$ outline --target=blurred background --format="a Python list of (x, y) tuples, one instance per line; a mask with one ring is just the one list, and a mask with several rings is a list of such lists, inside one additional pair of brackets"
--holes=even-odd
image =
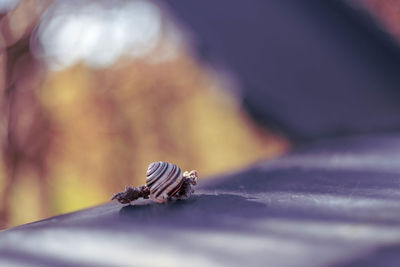
[[(0, 171), (0, 228), (7, 227), (87, 207), (108, 201), (112, 194), (121, 190), (127, 185), (144, 184), (146, 168), (150, 162), (162, 160), (178, 164), (184, 170), (198, 169), (202, 179), (221, 173), (235, 171), (261, 159), (276, 157), (286, 151), (291, 146), (285, 138), (257, 125), (241, 107), (240, 89), (228, 72), (214, 68), (200, 61), (191, 47), (191, 35), (179, 26), (160, 3), (142, 0), (124, 1), (100, 1), (1, 0), (0, 5), (0, 140), (2, 149)], [(368, 10), (392, 34), (400, 38), (400, 0), (352, 0)]]
[(1, 123), (2, 161), (0, 177), (1, 199), (0, 228), (7, 227), (82, 208), (108, 201), (114, 192), (120, 192), (126, 185), (144, 185), (146, 168), (150, 162), (162, 160), (178, 164), (184, 170), (197, 169), (203, 178), (222, 172), (237, 170), (254, 161), (282, 153), (287, 145), (285, 141), (256, 126), (239, 107), (235, 95), (226, 92), (238, 90), (227, 74), (217, 77), (214, 70), (198, 62), (190, 50), (183, 33), (154, 1), (28, 1), (4, 1), (1, 5), (0, 60), (1, 76)]

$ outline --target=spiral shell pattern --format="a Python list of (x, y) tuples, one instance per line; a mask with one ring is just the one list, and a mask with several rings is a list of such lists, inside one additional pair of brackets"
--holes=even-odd
[(150, 164), (147, 170), (146, 183), (147, 186), (150, 190), (150, 196), (152, 200), (157, 202), (162, 203), (176, 194), (180, 189), (183, 183), (183, 177), (181, 169), (177, 166), (173, 164), (167, 162), (163, 162), (154, 162)]

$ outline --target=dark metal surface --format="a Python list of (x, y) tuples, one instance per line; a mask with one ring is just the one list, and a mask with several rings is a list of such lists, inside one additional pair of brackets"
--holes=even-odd
[[(110, 203), (0, 232), (0, 265), (9, 266), (306, 266), (400, 266), (400, 133), (381, 133), (349, 136), (355, 133), (397, 129), (400, 124), (400, 111), (398, 87), (400, 80), (398, 73), (400, 62), (398, 50), (386, 36), (338, 1), (298, 0), (200, 1), (168, 0), (172, 11), (191, 29), (197, 34), (199, 47), (204, 57), (222, 60), (237, 76), (244, 89), (244, 100), (251, 113), (261, 121), (275, 124), (299, 141), (331, 136), (307, 143), (286, 156), (270, 162), (262, 162), (246, 170), (203, 182), (195, 195), (188, 200), (167, 204), (156, 204), (148, 200), (141, 200), (130, 206)], [(331, 137), (345, 133), (348, 137)]]
[(302, 141), (322, 137), (359, 132), (367, 132), (381, 130), (399, 129), (400, 121), (399, 89), (400, 79), (400, 59), (398, 46), (386, 35), (362, 12), (349, 8), (343, 1), (297, 0), (259, 0), (237, 1), (224, 0), (216, 1), (165, 0), (173, 14), (193, 33), (200, 56), (211, 62), (224, 65), (231, 70), (243, 89), (243, 103), (250, 113), (260, 122), (279, 129), (293, 139)]
[(322, 140), (308, 145), (286, 156), (271, 162), (260, 163), (242, 172), (203, 182), (201, 187), (191, 199), (168, 204), (157, 204), (142, 199), (131, 206), (122, 206), (117, 203), (111, 203), (85, 210), (52, 218), (5, 231), (0, 233), (0, 264), (29, 266), (32, 262), (40, 265), (139, 266), (299, 266), (360, 266), (379, 261), (381, 267), (400, 262), (400, 135), (380, 134), (382, 135), (351, 137)]

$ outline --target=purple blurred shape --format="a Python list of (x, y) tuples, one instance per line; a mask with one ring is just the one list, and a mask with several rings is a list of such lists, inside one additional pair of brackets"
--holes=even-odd
[(251, 0), (247, 1), (213, 0), (192, 1), (188, 0), (165, 0), (172, 11), (185, 27), (193, 31), (200, 57), (230, 69), (241, 84), (243, 91), (243, 104), (259, 122), (278, 129), (296, 141), (302, 141), (320, 137), (351, 133), (398, 129), (400, 124), (400, 97), (399, 93), (400, 79), (400, 58), (398, 46), (374, 24), (372, 20), (360, 10), (352, 9), (342, 1), (296, 0)]

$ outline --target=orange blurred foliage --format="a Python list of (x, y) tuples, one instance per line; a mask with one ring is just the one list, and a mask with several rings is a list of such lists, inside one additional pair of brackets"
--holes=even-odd
[(216, 82), (187, 55), (182, 54), (173, 61), (154, 64), (143, 61), (136, 61), (126, 66), (95, 71), (79, 65), (65, 71), (51, 75), (40, 91), (40, 100), (52, 119), (54, 144), (47, 159), (51, 177), (50, 182), (54, 196), (53, 205), (56, 211), (63, 212), (73, 210), (104, 201), (111, 194), (130, 184), (139, 185), (144, 183), (145, 170), (150, 162), (163, 160), (175, 163), (187, 170), (195, 168), (205, 177), (227, 171), (234, 171), (262, 158), (275, 156), (283, 152), (286, 147), (286, 142), (256, 127), (239, 108), (233, 97), (223, 92)]
[(2, 163), (0, 167), (0, 185), (2, 196), (0, 215), (1, 227), (16, 225), (45, 217), (86, 207), (108, 201), (113, 192), (120, 191), (126, 185), (139, 185), (145, 182), (144, 176), (149, 162), (163, 160), (178, 164), (184, 170), (198, 169), (202, 179), (220, 173), (238, 170), (255, 161), (281, 154), (289, 146), (285, 140), (257, 127), (240, 108), (235, 99), (208, 69), (198, 63), (193, 56), (182, 47), (171, 59), (160, 61), (122, 58), (106, 68), (96, 69), (88, 67), (82, 62), (61, 71), (51, 71), (31, 54), (31, 38), (45, 5), (35, 13), (28, 13), (38, 5), (37, 1), (31, 0), (22, 3), (2, 18), (2, 24), (10, 26), (9, 21), (14, 21), (17, 34), (9, 34), (11, 28), (3, 26), (1, 31), (3, 39), (15, 41), (4, 43), (2, 52), (3, 66), (0, 72), (4, 78), (1, 121)]

